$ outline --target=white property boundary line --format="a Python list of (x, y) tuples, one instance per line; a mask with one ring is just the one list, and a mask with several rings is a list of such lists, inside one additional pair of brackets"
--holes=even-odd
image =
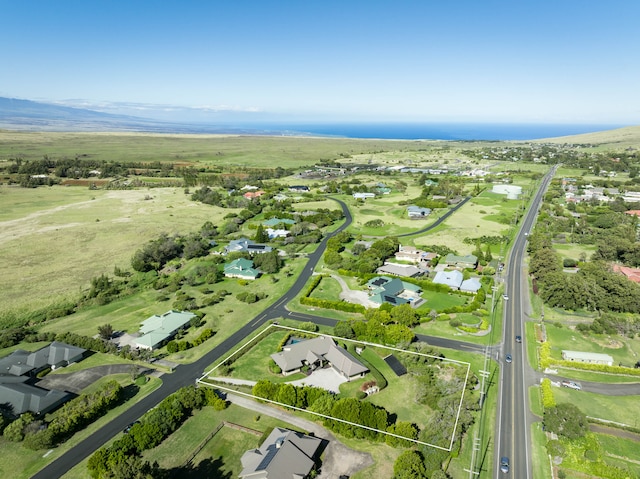
[[(470, 370), (470, 363), (453, 359), (441, 358), (437, 356), (405, 350), (397, 348), (364, 341), (354, 340), (339, 337), (321, 333), (312, 332), (273, 323), (266, 328), (258, 333), (211, 369), (203, 374), (200, 378), (196, 380), (196, 384), (201, 384), (210, 387), (214, 387), (220, 389), (249, 398), (274, 404), (280, 406), (314, 415), (322, 418), (336, 421), (412, 442), (426, 446), (432, 447), (449, 452), (453, 449), (453, 445), (455, 441), (455, 432), (457, 428), (465, 391), (469, 376)], [(272, 327), (308, 334), (312, 334), (319, 336), (329, 337), (335, 340), (355, 343), (394, 351), (407, 354), (412, 354), (436, 359), (461, 365), (466, 365), (467, 369), (463, 386), (450, 441), (449, 448), (444, 447), (373, 428), (330, 416), (325, 415), (275, 401), (263, 398), (239, 391), (217, 384), (211, 384), (205, 381), (215, 370), (245, 348), (252, 342), (262, 335)]]

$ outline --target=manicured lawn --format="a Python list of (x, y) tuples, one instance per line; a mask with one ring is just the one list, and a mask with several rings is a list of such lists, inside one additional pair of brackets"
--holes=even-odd
[[(633, 340), (605, 335), (584, 335), (580, 332), (566, 327), (560, 327), (546, 323), (547, 339), (552, 345), (551, 354), (553, 358), (561, 359), (562, 350), (567, 350), (608, 354), (614, 358), (614, 364), (621, 363), (628, 366), (633, 366), (638, 359), (633, 353), (639, 349), (640, 344), (640, 340)], [(629, 342), (633, 343), (633, 347), (629, 348)]]
[[(256, 345), (232, 363), (232, 373), (230, 377), (257, 381), (261, 379), (269, 379), (270, 381), (277, 382), (283, 379), (282, 375), (271, 373), (268, 368), (268, 364), (270, 360), (270, 355), (278, 352), (277, 346), (282, 340), (287, 335), (288, 331), (278, 330), (277, 331), (267, 335)], [(287, 380), (291, 380), (290, 376)]]
[(577, 405), (583, 413), (588, 416), (629, 425), (633, 427), (640, 427), (640, 396), (609, 396), (587, 392), (583, 390), (577, 391), (567, 388), (562, 388), (553, 388), (554, 396), (556, 399), (556, 403), (572, 403)]
[(606, 462), (611, 463), (618, 467), (624, 468), (628, 468), (632, 474), (632, 477), (640, 477), (640, 448), (637, 441), (627, 439), (605, 434), (597, 434), (597, 438), (601, 445), (604, 452)]
[(342, 289), (339, 283), (334, 279), (330, 277), (324, 277), (317, 286), (314, 290), (311, 295), (312, 298), (323, 299), (333, 301), (338, 301)]

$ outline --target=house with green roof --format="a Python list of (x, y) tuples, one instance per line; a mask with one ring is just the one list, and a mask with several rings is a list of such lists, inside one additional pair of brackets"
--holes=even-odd
[(385, 276), (380, 276), (372, 278), (367, 284), (370, 291), (370, 295), (369, 299), (373, 304), (380, 305), (384, 303), (388, 303), (393, 305), (410, 304), (413, 308), (417, 307), (424, 302), (420, 295), (421, 291), (420, 287), (412, 283), (405, 282), (397, 278), (393, 278)]
[(192, 318), (197, 317), (194, 313), (183, 311), (175, 311), (171, 310), (161, 315), (154, 315), (145, 320), (141, 325), (140, 330), (140, 335), (135, 341), (136, 346), (140, 348), (152, 350), (156, 348), (164, 342), (169, 340), (180, 330), (189, 324)]
[(468, 269), (474, 269), (477, 267), (478, 259), (475, 255), (460, 256), (450, 253), (445, 258), (444, 263), (451, 268)]
[(224, 273), (225, 277), (253, 280), (257, 278), (260, 274), (259, 270), (253, 267), (253, 261), (243, 258), (239, 258), (224, 265)]

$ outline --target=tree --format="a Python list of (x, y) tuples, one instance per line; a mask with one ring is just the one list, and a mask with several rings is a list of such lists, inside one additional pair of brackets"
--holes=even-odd
[(105, 324), (98, 327), (98, 332), (100, 337), (104, 340), (109, 340), (112, 338), (114, 331), (113, 327), (109, 324)]
[(264, 229), (262, 223), (257, 226), (255, 237), (254, 235), (254, 241), (258, 243), (264, 243), (269, 241), (269, 237), (265, 230)]
[(350, 324), (346, 321), (338, 321), (334, 327), (334, 335), (348, 339), (355, 339), (355, 333), (353, 329)]
[(409, 450), (402, 453), (396, 460), (394, 464), (394, 475), (393, 479), (428, 479), (427, 472), (420, 452), (413, 450)]
[(585, 414), (581, 412), (579, 408), (573, 404), (567, 403), (560, 403), (555, 407), (544, 410), (543, 423), (548, 431), (567, 437), (569, 439), (577, 439), (585, 436), (588, 431), (588, 422)]
[(391, 311), (391, 316), (394, 321), (399, 324), (409, 327), (415, 326), (419, 322), (417, 313), (411, 306), (409, 303), (401, 305), (395, 306)]

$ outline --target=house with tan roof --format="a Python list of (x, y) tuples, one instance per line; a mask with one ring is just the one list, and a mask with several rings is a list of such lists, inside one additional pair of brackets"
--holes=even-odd
[(308, 366), (313, 370), (322, 367), (329, 366), (348, 380), (363, 377), (368, 372), (367, 368), (344, 349), (338, 346), (332, 338), (322, 336), (312, 339), (295, 342), (284, 347), (283, 351), (271, 355), (271, 357), (281, 369), (285, 376), (300, 371), (303, 366)]

